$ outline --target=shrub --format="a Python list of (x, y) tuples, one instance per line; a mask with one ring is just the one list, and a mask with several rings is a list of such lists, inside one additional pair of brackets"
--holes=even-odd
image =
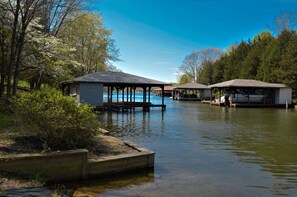
[(0, 97), (0, 112), (3, 112), (9, 114), (13, 113), (13, 108), (11, 102), (11, 100), (5, 97)]
[(61, 92), (55, 89), (47, 88), (42, 90), (23, 94), (20, 98), (16, 99), (15, 104), (17, 114), (19, 115), (26, 129), (35, 134), (52, 149), (60, 150), (64, 150), (78, 148), (86, 148), (92, 145), (93, 139), (99, 127), (99, 123), (95, 114), (90, 106), (84, 105), (78, 105), (76, 101), (71, 97), (63, 96)]

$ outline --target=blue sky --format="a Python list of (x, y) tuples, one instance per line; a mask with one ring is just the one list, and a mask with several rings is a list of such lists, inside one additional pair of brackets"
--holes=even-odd
[(251, 38), (263, 30), (267, 30), (269, 25), (273, 24), (274, 18), (284, 11), (297, 10), (297, 0), (101, 0), (99, 1), (93, 1), (92, 8), (102, 14), (105, 26), (113, 31), (112, 37), (116, 42), (117, 47), (120, 49), (120, 57), (123, 61), (114, 63), (118, 68), (125, 72), (166, 82), (173, 82), (177, 81), (176, 73), (184, 58), (194, 50), (199, 50), (209, 47), (216, 47), (226, 49), (230, 44)]

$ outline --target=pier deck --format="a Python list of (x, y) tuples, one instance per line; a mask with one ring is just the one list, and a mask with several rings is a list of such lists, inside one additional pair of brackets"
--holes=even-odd
[(129, 111), (134, 110), (137, 108), (142, 108), (144, 112), (145, 111), (150, 111), (151, 108), (160, 107), (162, 111), (166, 110), (166, 105), (161, 104), (157, 104), (138, 102), (123, 102), (125, 103), (120, 102), (118, 103), (114, 103), (108, 104), (110, 103), (104, 103), (104, 105), (100, 107), (96, 107), (97, 110), (104, 111), (111, 110), (119, 112), (125, 112)]
[[(296, 106), (293, 104), (287, 104), (289, 105), (283, 104), (266, 104), (248, 103), (233, 103), (229, 105), (229, 106), (235, 108), (293, 108)], [(208, 100), (206, 100), (202, 101), (203, 104), (207, 104), (217, 106), (223, 107), (227, 106), (225, 103), (212, 101)]]
[(217, 106), (226, 106), (225, 103), (212, 101), (208, 100), (203, 100), (202, 102), (203, 104), (207, 104)]

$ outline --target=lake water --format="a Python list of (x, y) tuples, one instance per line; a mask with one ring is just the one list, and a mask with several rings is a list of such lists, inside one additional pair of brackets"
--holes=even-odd
[(155, 152), (155, 166), (154, 171), (144, 171), (126, 175), (113, 176), (109, 178), (97, 179), (85, 182), (76, 188), (76, 194), (87, 194), (105, 196), (297, 196), (297, 110), (293, 109), (288, 110), (282, 109), (240, 109), (228, 108), (205, 105), (198, 102), (177, 102), (169, 99), (165, 100), (167, 107), (165, 113), (155, 108), (150, 112), (137, 111), (132, 113), (105, 113), (98, 115), (103, 127), (110, 131), (113, 136), (132, 141)]

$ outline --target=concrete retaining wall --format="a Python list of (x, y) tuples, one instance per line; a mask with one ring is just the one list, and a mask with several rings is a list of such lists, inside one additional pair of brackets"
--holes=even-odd
[(115, 156), (108, 157), (101, 159), (89, 161), (89, 177), (97, 177), (101, 175), (113, 174), (126, 171), (149, 168), (153, 166), (153, 156), (149, 153), (137, 153), (133, 154), (130, 154)]
[(154, 153), (146, 149), (141, 148), (134, 144), (127, 143), (127, 145), (133, 147), (140, 152), (133, 154), (124, 154), (116, 156), (110, 156), (95, 160), (88, 159), (88, 151), (84, 149), (69, 151), (64, 151), (52, 153), (30, 154), (18, 154), (14, 155), (0, 156), (0, 171), (3, 172), (31, 176), (35, 174), (39, 174), (51, 181), (55, 182), (64, 181), (70, 181), (87, 179), (89, 177), (98, 177), (98, 176), (133, 170), (150, 168), (154, 166)]
[(38, 174), (43, 176), (52, 181), (59, 181), (80, 180), (87, 177), (88, 152), (85, 148), (80, 150), (66, 151), (52, 153), (30, 154), (21, 154), (2, 156), (0, 158), (0, 171), (10, 173), (23, 175), (30, 176)]

